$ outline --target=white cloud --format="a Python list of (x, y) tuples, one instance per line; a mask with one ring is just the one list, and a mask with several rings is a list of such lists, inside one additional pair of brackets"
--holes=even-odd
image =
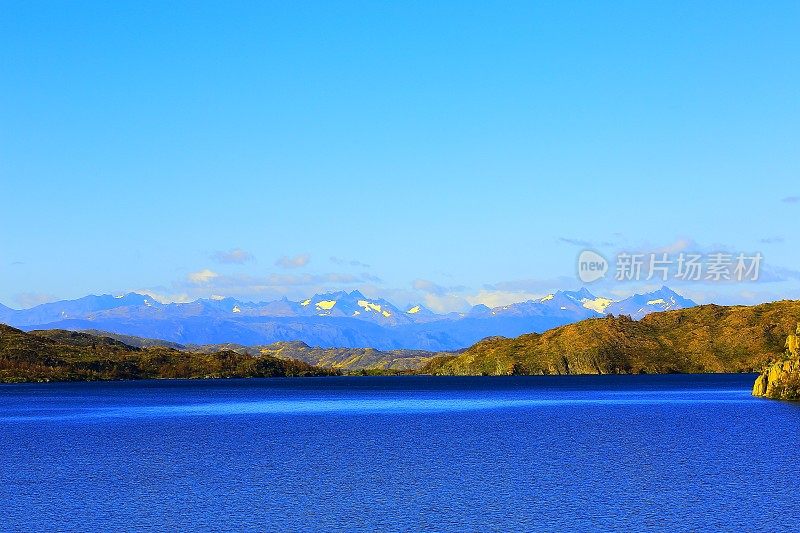
[(666, 253), (668, 254), (677, 253), (691, 249), (695, 249), (698, 244), (691, 239), (685, 238), (681, 238), (668, 245), (654, 250), (654, 252), (659, 253)]
[(211, 258), (219, 263), (228, 264), (242, 264), (254, 260), (254, 256), (250, 253), (240, 248), (235, 248), (227, 251), (218, 251), (212, 254)]
[[(362, 274), (339, 273), (309, 274), (272, 273), (267, 275), (257, 276), (241, 274), (232, 275), (220, 274), (206, 269), (189, 275), (187, 279), (173, 283), (172, 291), (179, 294), (186, 293), (193, 298), (216, 298), (224, 296), (256, 301), (263, 301), (285, 297), (296, 300), (305, 298), (312, 294), (346, 289), (351, 290), (364, 284), (369, 284), (375, 281), (375, 277), (366, 273)], [(155, 287), (155, 292), (170, 292)]]
[(167, 293), (160, 291), (155, 291), (148, 289), (139, 289), (126, 292), (134, 292), (138, 294), (146, 295), (163, 304), (176, 303), (187, 303), (195, 300), (189, 294), (183, 293)]
[(516, 292), (508, 291), (503, 291), (487, 290), (483, 289), (476, 294), (466, 296), (465, 299), (472, 305), (482, 304), (491, 308), (508, 305), (539, 298), (545, 296), (545, 293)]
[(469, 310), (471, 306), (467, 300), (460, 296), (452, 294), (439, 294), (429, 293), (424, 296), (424, 305), (433, 311), (438, 313), (457, 312), (463, 312)]
[(443, 295), (447, 292), (446, 288), (435, 283), (429, 280), (423, 279), (415, 279), (412, 283), (412, 287), (417, 290), (432, 294), (439, 295)]
[(192, 282), (196, 284), (203, 284), (207, 283), (212, 280), (219, 277), (219, 274), (215, 272), (208, 269), (204, 269), (199, 271), (188, 274), (188, 279)]
[(364, 268), (370, 268), (370, 265), (362, 262), (358, 260), (349, 260), (333, 256), (329, 258), (331, 262), (338, 265), (347, 266), (359, 267)]
[(584, 248), (591, 248), (596, 246), (593, 242), (586, 240), (573, 238), (563, 237), (559, 237), (558, 240), (560, 242)]
[(307, 265), (310, 261), (310, 255), (306, 253), (293, 256), (284, 256), (275, 261), (275, 265), (284, 268), (289, 269), (303, 267)]
[(492, 284), (485, 285), (484, 289), (489, 292), (519, 293), (530, 294), (547, 294), (556, 290), (572, 288), (579, 284), (577, 277), (573, 277), (561, 276), (561, 277), (542, 279), (527, 279), (503, 281)]
[(24, 309), (34, 307), (41, 304), (59, 300), (56, 296), (50, 294), (26, 292), (17, 294), (14, 297), (15, 301)]

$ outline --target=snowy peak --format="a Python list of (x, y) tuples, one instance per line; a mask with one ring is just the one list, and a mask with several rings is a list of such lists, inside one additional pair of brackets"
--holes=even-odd
[(666, 286), (662, 286), (659, 290), (642, 294), (636, 294), (623, 300), (608, 305), (605, 313), (617, 315), (628, 315), (637, 320), (652, 312), (656, 312), (680, 309), (696, 306), (695, 302), (681, 296)]
[(592, 304), (596, 299), (588, 290), (582, 289), (578, 291), (558, 291), (540, 298), (523, 302), (492, 308), (490, 315), (495, 316), (530, 317), (551, 317), (574, 321), (601, 315), (602, 312), (594, 309)]
[(607, 306), (613, 301), (609, 298), (597, 297), (584, 287), (577, 291), (559, 291), (536, 300), (538, 303), (552, 305), (558, 304), (559, 309), (564, 308), (568, 309), (573, 305), (579, 305), (584, 308), (595, 313), (603, 314)]
[(638, 319), (652, 312), (686, 308), (696, 305), (693, 301), (684, 298), (665, 286), (658, 290), (644, 294), (632, 296), (616, 302), (610, 298), (596, 296), (585, 288), (575, 291), (558, 291), (537, 299), (498, 307), (491, 309), (490, 316), (539, 317), (543, 316), (565, 318), (574, 321), (611, 314), (626, 314)]
[[(375, 334), (375, 326), (392, 329), (410, 326), (408, 335), (420, 335), (422, 345), (454, 335), (515, 335), (538, 330), (542, 325), (549, 327), (610, 314), (631, 316), (637, 320), (652, 312), (673, 310), (694, 306), (694, 302), (679, 295), (666, 286), (655, 291), (634, 295), (619, 301), (596, 296), (584, 288), (574, 291), (558, 291), (540, 298), (493, 308), (478, 303), (465, 313), (436, 314), (418, 302), (401, 309), (381, 298), (370, 298), (359, 291), (340, 291), (317, 294), (301, 301), (279, 300), (255, 303), (240, 301), (230, 297), (216, 296), (191, 302), (163, 304), (148, 295), (132, 293), (117, 296), (111, 295), (88, 296), (77, 299), (42, 304), (23, 311), (0, 307), (0, 321), (18, 327), (54, 325), (58, 327), (76, 327), (75, 323), (92, 323), (83, 327), (131, 328), (122, 332), (157, 337), (162, 327), (173, 327), (180, 331), (188, 324), (200, 324), (198, 331), (210, 331), (229, 320), (237, 324), (235, 331), (247, 324), (281, 324), (270, 330), (285, 332), (286, 339), (293, 340), (298, 328), (325, 325), (321, 330), (342, 330), (340, 339), (349, 342), (353, 335)], [(149, 324), (144, 330), (135, 329), (142, 324)], [(286, 323), (295, 324), (290, 328), (285, 328)]]
[(414, 303), (409, 305), (408, 305), (404, 313), (405, 319), (411, 323), (426, 323), (451, 318), (447, 316), (435, 313), (425, 306), (419, 303)]
[(436, 316), (436, 314), (428, 308), (422, 304), (418, 303), (414, 303), (409, 305), (404, 313), (417, 317), (426, 316)]
[(399, 321), (407, 321), (406, 314), (384, 299), (370, 299), (357, 290), (349, 293), (342, 291), (315, 295), (299, 303), (300, 314), (308, 316), (320, 316), (347, 317), (389, 324)]
[(491, 315), (492, 310), (487, 306), (483, 304), (477, 304), (470, 309), (466, 316), (473, 317), (486, 317)]

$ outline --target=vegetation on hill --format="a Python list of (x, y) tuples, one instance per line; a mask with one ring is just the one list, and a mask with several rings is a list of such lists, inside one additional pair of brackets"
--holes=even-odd
[(174, 342), (158, 339), (154, 339), (143, 337), (116, 333), (94, 329), (80, 330), (93, 336), (108, 337), (133, 347), (142, 348), (157, 346), (172, 348), (180, 350), (187, 349), (184, 345)]
[(792, 400), (800, 400), (800, 324), (799, 322), (794, 334), (788, 336), (785, 345), (786, 350), (784, 354), (767, 364), (756, 380), (753, 389), (753, 395), (775, 399)]
[[(300, 342), (281, 342), (263, 346), (219, 345), (195, 346), (165, 345), (161, 341), (56, 330), (25, 332), (0, 324), (0, 381), (92, 380), (102, 379), (246, 377), (319, 375), (342, 373), (414, 373), (470, 375), (680, 373), (717, 372), (766, 372), (754, 389), (754, 394), (784, 398), (795, 397), (800, 386), (797, 336), (791, 336), (787, 345), (784, 335), (800, 321), (800, 301), (783, 301), (749, 307), (706, 305), (692, 308), (651, 314), (638, 321), (625, 316), (592, 319), (517, 338), (490, 337), (459, 353), (441, 353), (401, 350), (383, 351), (367, 348), (315, 348)], [(785, 343), (790, 350), (782, 357)], [(139, 345), (133, 347), (122, 339)]]
[(303, 361), (314, 366), (350, 372), (369, 371), (373, 373), (407, 373), (418, 369), (436, 354), (432, 352), (416, 350), (393, 350), (385, 351), (372, 348), (330, 348), (312, 347), (301, 341), (287, 342), (283, 341), (266, 345), (252, 346), (244, 346), (227, 344), (217, 345), (189, 346), (191, 349), (204, 352), (227, 349), (252, 355), (269, 356), (286, 360), (292, 359)]
[(165, 346), (135, 347), (108, 337), (63, 330), (49, 330), (26, 332), (0, 324), (0, 382), (101, 380), (163, 378), (204, 378), (306, 376), (328, 375), (334, 371), (319, 369), (301, 361), (280, 359), (269, 356), (252, 356), (228, 350), (206, 353), (179, 350)]
[(686, 309), (651, 314), (638, 321), (622, 316), (591, 319), (553, 329), (540, 334), (529, 334), (514, 338), (491, 338), (485, 339), (458, 355), (435, 357), (422, 367), (422, 373), (468, 375), (679, 373), (704, 372), (755, 372), (783, 349), (785, 332), (800, 320), (800, 301), (783, 301), (753, 306), (729, 306), (707, 305)]

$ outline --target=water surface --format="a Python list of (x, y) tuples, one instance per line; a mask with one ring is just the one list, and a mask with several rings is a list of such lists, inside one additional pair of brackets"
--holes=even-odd
[(690, 376), (635, 376), (460, 378), (434, 377), (365, 377), (0, 385), (0, 493), (3, 503), (2, 530), (131, 530), (156, 529), (325, 530), (483, 531), (536, 530), (793, 530), (800, 521), (798, 462), (800, 405), (751, 398), (752, 375), (698, 375)]

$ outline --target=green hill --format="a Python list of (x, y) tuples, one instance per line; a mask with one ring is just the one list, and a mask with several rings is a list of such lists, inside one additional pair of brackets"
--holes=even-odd
[(258, 377), (329, 375), (334, 372), (317, 368), (301, 361), (280, 359), (266, 355), (256, 357), (227, 350), (205, 353), (181, 350), (163, 346), (134, 347), (109, 337), (62, 330), (49, 330), (26, 332), (0, 324), (0, 382), (103, 380), (121, 379)]
[(301, 341), (283, 341), (266, 345), (246, 346), (231, 344), (205, 345), (188, 345), (188, 349), (201, 352), (215, 351), (225, 349), (242, 353), (303, 361), (313, 366), (350, 372), (370, 371), (380, 373), (410, 373), (421, 367), (433, 357), (441, 354), (417, 350), (379, 350), (372, 348), (330, 348), (312, 347)]
[(636, 322), (625, 316), (591, 319), (553, 329), (540, 334), (531, 334), (513, 338), (486, 338), (459, 355), (435, 357), (422, 367), (422, 373), (466, 375), (670, 373), (703, 372), (759, 372), (765, 363), (783, 351), (786, 332), (793, 330), (800, 317), (800, 301), (781, 301), (754, 306), (729, 306), (705, 305), (692, 308), (651, 314)]
[(132, 347), (143, 348), (155, 346), (162, 346), (182, 350), (186, 349), (186, 346), (178, 343), (158, 339), (154, 339), (130, 335), (121, 334), (94, 329), (85, 329), (80, 331), (94, 336), (107, 337), (124, 343)]

